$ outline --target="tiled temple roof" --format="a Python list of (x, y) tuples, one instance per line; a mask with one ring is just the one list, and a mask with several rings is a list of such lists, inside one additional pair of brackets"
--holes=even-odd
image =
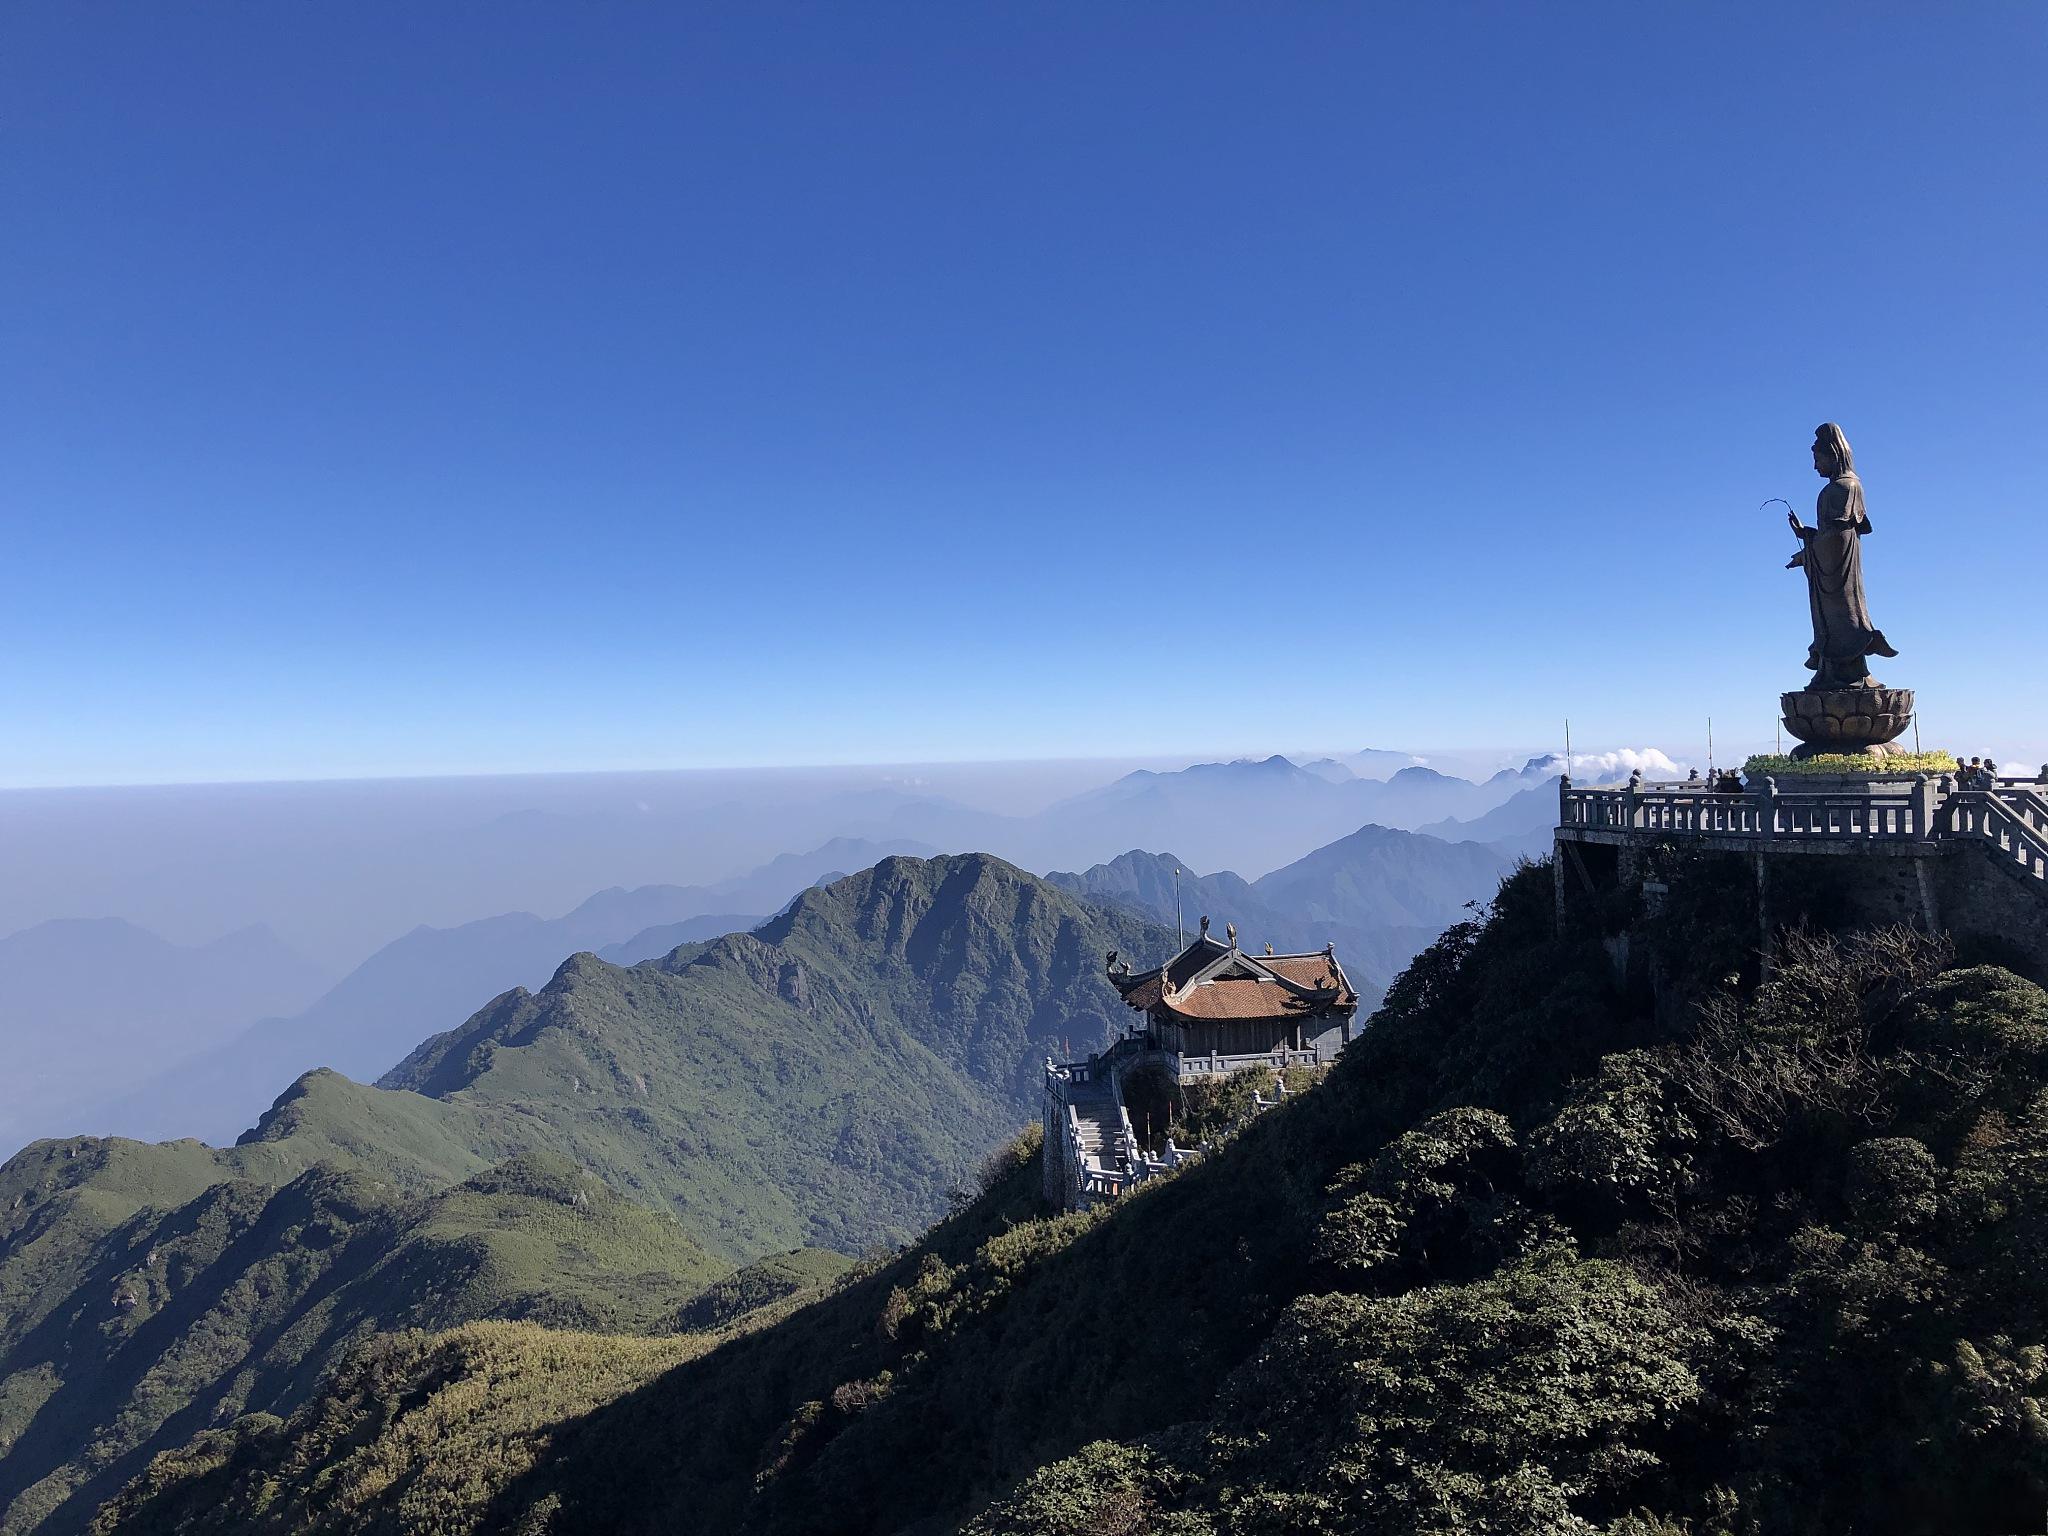
[(1229, 1019), (1282, 1018), (1356, 1009), (1358, 997), (1331, 948), (1319, 953), (1253, 956), (1210, 937), (1206, 931), (1163, 966), (1137, 973), (1111, 971), (1110, 978), (1130, 1008), (1147, 1011), (1157, 1008), (1191, 1019)]

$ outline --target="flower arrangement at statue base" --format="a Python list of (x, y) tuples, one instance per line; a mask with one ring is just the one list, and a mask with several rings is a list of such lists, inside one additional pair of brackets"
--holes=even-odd
[(1785, 755), (1760, 754), (1749, 758), (1742, 767), (1745, 778), (1752, 779), (1759, 775), (1779, 777), (1801, 775), (1882, 777), (1886, 778), (1909, 777), (1924, 773), (1935, 775), (1958, 772), (1960, 766), (1956, 758), (1948, 752), (1924, 752), (1920, 753), (1893, 753), (1881, 757), (1867, 754), (1827, 754), (1798, 759)]

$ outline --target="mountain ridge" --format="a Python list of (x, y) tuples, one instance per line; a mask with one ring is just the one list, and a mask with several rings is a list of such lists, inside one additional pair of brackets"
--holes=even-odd
[[(1159, 930), (1127, 912), (1092, 906), (998, 859), (974, 855), (926, 860), (894, 856), (855, 876), (802, 892), (765, 932), (728, 934), (626, 968), (574, 953), (538, 991), (506, 990), (457, 1028), (426, 1039), (374, 1087), (322, 1068), (296, 1077), (233, 1148), (82, 1138), (37, 1142), (0, 1166), (0, 1448), (0, 1531), (71, 1530), (151, 1451), (182, 1442), (213, 1412), (287, 1411), (366, 1329), (543, 1315), (584, 1327), (622, 1317), (665, 1328), (683, 1316), (684, 1285), (637, 1282), (625, 1252), (661, 1248), (663, 1271), (699, 1288), (754, 1260), (730, 1297), (758, 1299), (835, 1272), (835, 1262), (786, 1257), (825, 1244), (849, 1253), (903, 1240), (942, 1213), (983, 1152), (1034, 1112), (1039, 1059), (1059, 1036), (1099, 1044), (1122, 1019), (1114, 993), (1100, 980), (1103, 951), (1152, 943)], [(166, 1293), (206, 1328), (154, 1326), (139, 1345), (118, 1325), (158, 1293), (123, 1304), (118, 1287), (141, 1257), (176, 1276)], [(600, 1274), (580, 1255), (592, 1210), (623, 1224)], [(549, 1288), (501, 1278), (557, 1272), (583, 1312), (548, 1308)]]
[(466, 1017), (481, 1003), (516, 985), (539, 988), (566, 954), (603, 947), (629, 964), (704, 934), (704, 921), (727, 913), (738, 927), (749, 926), (850, 857), (879, 856), (916, 845), (835, 838), (806, 853), (782, 855), (746, 875), (704, 886), (653, 885), (604, 888), (552, 920), (526, 912), (504, 913), (445, 928), (421, 924), (379, 948), (299, 1012), (289, 1017), (265, 1018), (116, 1098), (77, 1112), (139, 1140), (191, 1135), (228, 1143), (260, 1113), (282, 1082), (323, 1065), (361, 1081), (376, 1077), (450, 1017)]

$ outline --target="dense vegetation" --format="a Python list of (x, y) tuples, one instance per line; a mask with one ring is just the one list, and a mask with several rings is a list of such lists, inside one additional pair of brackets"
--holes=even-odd
[[(245, 1413), (286, 1413), (304, 1401), (322, 1374), (374, 1333), (503, 1318), (627, 1334), (707, 1329), (840, 1273), (852, 1253), (901, 1241), (945, 1211), (983, 1153), (1034, 1111), (1039, 1059), (1065, 1037), (1086, 1048), (1123, 1021), (1121, 1004), (1100, 978), (1104, 951), (1155, 952), (1171, 939), (1130, 914), (1098, 911), (992, 858), (898, 859), (804, 895), (776, 922), (627, 969), (577, 955), (537, 994), (507, 993), (459, 1029), (426, 1043), (378, 1088), (319, 1071), (294, 1083), (236, 1148), (76, 1138), (36, 1143), (0, 1167), (0, 1533), (73, 1531), (151, 1454)], [(607, 1361), (681, 1358), (606, 1348)]]
[(1213, 1536), (1274, 1532), (1992, 1532), (2034, 1528), (2048, 1493), (2048, 994), (2009, 971), (1955, 967), (1939, 944), (1907, 933), (1787, 936), (1768, 981), (1745, 969), (1743, 885), (1696, 868), (1638, 933), (1664, 960), (1661, 1000), (1619, 991), (1598, 932), (1554, 934), (1547, 869), (1510, 878), (1487, 918), (1453, 927), (1400, 978), (1369, 1030), (1322, 1083), (1259, 1117), (1206, 1160), (1086, 1215), (1040, 1214), (1029, 1140), (988, 1172), (985, 1191), (906, 1250), (806, 1305), (782, 1302), (704, 1354), (621, 1363), (602, 1340), (500, 1331), (390, 1343), (288, 1421), (243, 1420), (162, 1459), (103, 1516), (105, 1531), (811, 1531)]
[[(92, 1247), (69, 1287), (9, 1299), (8, 1375), (0, 1392), (0, 1494), (7, 1531), (79, 1525), (157, 1449), (248, 1411), (287, 1408), (304, 1399), (327, 1364), (380, 1330), (407, 1326), (441, 1328), (473, 1318), (525, 1318), (560, 1326), (642, 1331), (663, 1321), (727, 1268), (690, 1240), (672, 1218), (623, 1199), (564, 1161), (538, 1156), (515, 1160), (437, 1194), (407, 1199), (368, 1175), (316, 1166), (278, 1189), (240, 1179), (216, 1183), (174, 1209), (143, 1208)], [(62, 1144), (44, 1144), (52, 1161), (77, 1163)]]

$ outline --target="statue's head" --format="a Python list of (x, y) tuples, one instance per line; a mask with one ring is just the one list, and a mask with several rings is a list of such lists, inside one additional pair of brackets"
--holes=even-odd
[(1837, 475), (1853, 473), (1853, 459), (1850, 447), (1840, 427), (1833, 423), (1824, 423), (1817, 430), (1812, 452), (1816, 471), (1825, 478), (1834, 479)]

